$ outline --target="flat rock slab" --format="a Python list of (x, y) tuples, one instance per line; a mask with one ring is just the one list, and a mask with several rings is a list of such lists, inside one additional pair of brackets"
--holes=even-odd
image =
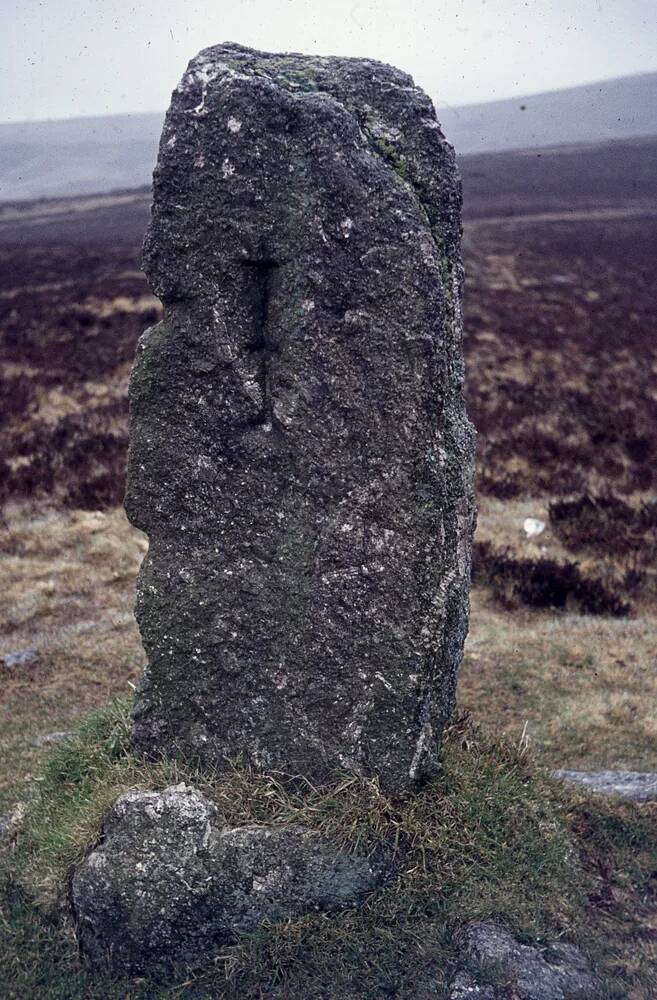
[[(589, 962), (575, 946), (559, 942), (541, 948), (520, 943), (508, 930), (491, 920), (470, 923), (462, 933), (463, 948), (470, 958), (495, 968), (518, 1000), (594, 1000), (596, 985)], [(458, 988), (450, 1000), (457, 1000), (468, 995), (467, 989), (489, 989), (493, 992), (469, 995), (501, 1000), (505, 993), (496, 987), (478, 986), (469, 974), (463, 973), (464, 986), (459, 987), (458, 979), (453, 986)]]
[(561, 781), (578, 786), (600, 795), (621, 797), (639, 802), (657, 801), (657, 772), (641, 772), (614, 770), (595, 772), (561, 769), (552, 772), (552, 776)]
[(130, 453), (126, 510), (151, 541), (138, 586), (137, 615), (148, 663), (134, 709), (133, 744), (147, 754), (184, 752), (214, 767), (241, 755), (257, 766), (320, 779), (339, 769), (378, 777), (387, 791), (404, 793), (432, 771), (441, 732), (451, 710), (467, 624), (473, 506), (473, 432), (464, 410), (461, 306), (460, 189), (454, 154), (441, 132), (430, 100), (404, 72), (369, 60), (266, 54), (231, 44), (205, 49), (189, 64), (167, 112), (155, 176), (153, 214), (145, 245), (144, 268), (165, 309), (165, 321), (142, 336), (131, 384)]
[(255, 930), (263, 921), (278, 922), (307, 912), (334, 911), (353, 906), (381, 883), (387, 870), (383, 861), (352, 855), (309, 830), (299, 826), (250, 826), (235, 828), (224, 826), (215, 806), (199, 792), (182, 784), (157, 792), (131, 791), (119, 797), (104, 821), (102, 841), (77, 868), (72, 879), (72, 901), (82, 948), (96, 964), (108, 965), (120, 973), (156, 972), (210, 955), (223, 944), (234, 940), (237, 933)]

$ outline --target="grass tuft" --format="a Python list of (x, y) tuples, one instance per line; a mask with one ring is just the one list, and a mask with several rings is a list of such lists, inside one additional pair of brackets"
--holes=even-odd
[[(377, 783), (342, 774), (321, 786), (280, 774), (261, 774), (236, 763), (225, 773), (208, 774), (181, 760), (147, 763), (132, 756), (128, 744), (127, 704), (118, 702), (88, 718), (75, 739), (56, 746), (44, 766), (39, 794), (9, 858), (4, 861), (1, 935), (8, 959), (8, 998), (35, 995), (71, 998), (180, 997), (250, 998), (316, 995), (319, 983), (333, 983), (332, 998), (411, 996), (419, 981), (427, 981), (436, 997), (445, 994), (457, 960), (452, 937), (462, 922), (478, 918), (497, 917), (528, 938), (576, 934), (590, 877), (582, 866), (554, 787), (537, 771), (523, 745), (489, 738), (463, 718), (446, 733), (440, 775), (413, 797), (392, 800), (381, 792)], [(182, 780), (196, 786), (215, 802), (229, 824), (299, 822), (335, 838), (351, 850), (374, 851), (382, 845), (395, 853), (397, 877), (358, 909), (334, 915), (315, 914), (257, 930), (218, 950), (212, 961), (189, 971), (186, 981), (173, 987), (142, 980), (119, 980), (91, 973), (78, 953), (65, 901), (72, 867), (98, 839), (103, 814), (118, 795), (130, 788), (160, 788)]]

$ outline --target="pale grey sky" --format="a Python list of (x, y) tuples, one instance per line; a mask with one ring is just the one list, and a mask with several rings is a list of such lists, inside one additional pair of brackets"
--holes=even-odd
[(302, 51), (323, 54), (365, 55), (390, 62), (410, 72), (441, 107), (538, 92), (657, 68), (657, 0), (369, 0), (145, 0), (0, 0), (0, 67), (0, 122), (128, 112), (163, 110), (188, 60), (201, 48), (226, 40), (274, 51)]

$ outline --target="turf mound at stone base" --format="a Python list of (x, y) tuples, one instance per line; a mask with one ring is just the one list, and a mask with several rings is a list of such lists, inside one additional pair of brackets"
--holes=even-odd
[[(145, 764), (129, 752), (127, 706), (116, 705), (89, 718), (76, 737), (55, 745), (25, 816), (4, 844), (2, 854), (2, 952), (8, 972), (7, 995), (79, 998), (219, 998), (223, 1000), (318, 995), (337, 1000), (391, 996), (403, 998), (447, 997), (466, 972), (479, 982), (509, 984), (510, 968), (473, 960), (462, 943), (468, 927), (477, 921), (492, 921), (521, 946), (547, 942), (574, 944), (603, 968), (611, 957), (591, 915), (591, 900), (599, 889), (595, 858), (601, 846), (615, 837), (614, 852), (622, 840), (632, 845), (637, 879), (640, 859), (648, 872), (649, 817), (629, 804), (614, 816), (608, 803), (592, 805), (551, 782), (521, 745), (491, 739), (463, 719), (448, 729), (438, 777), (412, 798), (394, 799), (382, 794), (376, 783), (342, 774), (320, 788), (297, 779), (255, 773), (236, 764), (231, 773), (211, 776), (182, 761)], [(280, 829), (296, 824), (339, 845), (345, 856), (375, 856), (385, 849), (394, 860), (395, 876), (369, 893), (360, 907), (332, 913), (311, 913), (271, 923), (218, 944), (201, 961), (179, 961), (164, 981), (94, 969), (80, 951), (70, 907), (71, 877), (86, 856), (99, 846), (103, 816), (120, 795), (183, 783), (195, 786), (229, 826)], [(611, 977), (600, 996), (621, 997)]]

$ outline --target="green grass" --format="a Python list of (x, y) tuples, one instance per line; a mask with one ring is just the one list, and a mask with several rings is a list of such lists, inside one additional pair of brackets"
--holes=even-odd
[[(421, 983), (436, 997), (445, 996), (458, 961), (452, 936), (462, 922), (476, 918), (497, 917), (526, 939), (587, 936), (584, 908), (600, 877), (594, 858), (623, 850), (618, 877), (632, 885), (651, 862), (646, 829), (610, 812), (601, 813), (567, 798), (539, 772), (521, 745), (489, 738), (463, 720), (452, 727), (445, 742), (440, 777), (408, 800), (390, 800), (371, 782), (340, 774), (321, 788), (277, 775), (262, 775), (236, 764), (225, 774), (206, 774), (179, 760), (147, 764), (133, 757), (128, 750), (126, 705), (116, 703), (86, 720), (77, 739), (56, 746), (43, 767), (38, 797), (11, 852), (1, 862), (0, 956), (7, 998), (43, 997), (49, 1000), (144, 1000), (148, 998), (271, 998), (323, 996), (319, 984), (331, 984), (331, 998), (415, 997)], [(396, 853), (397, 877), (358, 909), (335, 915), (312, 914), (278, 926), (267, 926), (219, 950), (203, 968), (183, 969), (177, 986), (112, 977), (92, 970), (80, 958), (66, 903), (71, 868), (98, 839), (102, 815), (113, 800), (129, 787), (160, 788), (182, 780), (196, 785), (217, 803), (229, 824), (299, 822), (332, 836), (351, 849), (372, 850), (383, 844)], [(580, 842), (588, 842), (588, 854), (581, 860)], [(607, 996), (626, 996), (609, 986)], [(639, 842), (646, 858), (637, 862)]]

